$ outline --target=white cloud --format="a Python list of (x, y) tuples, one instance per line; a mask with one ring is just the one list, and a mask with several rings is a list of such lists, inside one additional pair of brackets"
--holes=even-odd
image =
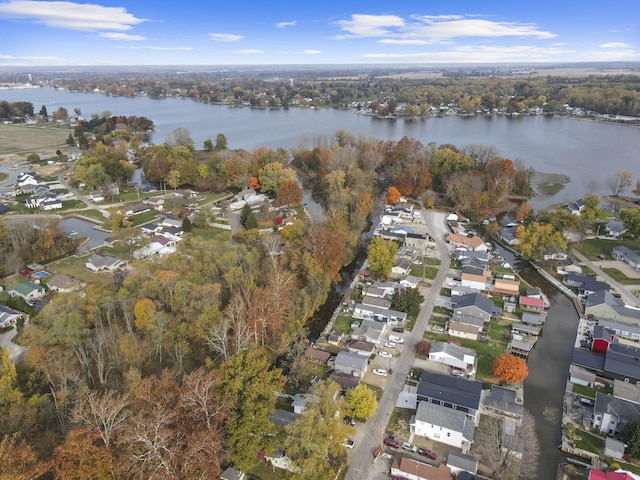
[(265, 53), (264, 51), (257, 49), (245, 49), (241, 50), (233, 51), (234, 54), (261, 54)]
[(236, 42), (242, 40), (244, 37), (241, 35), (221, 33), (209, 33), (208, 35), (210, 40), (221, 42)]
[(599, 45), (600, 48), (615, 49), (626, 49), (631, 48), (631, 45), (626, 43), (620, 42), (607, 42)]
[(0, 54), (0, 61), (10, 60), (15, 61), (41, 61), (45, 62), (54, 61), (59, 61), (65, 62), (69, 61), (60, 57), (50, 56), (22, 56), (6, 55)]
[(392, 28), (404, 27), (405, 23), (401, 17), (393, 15), (377, 15), (353, 14), (350, 20), (341, 20), (336, 23), (344, 30), (353, 36), (364, 37), (371, 37), (384, 36), (393, 33)]
[(338, 39), (357, 37), (389, 37), (402, 40), (423, 40), (431, 43), (455, 38), (474, 37), (485, 37), (490, 38), (511, 36), (520, 37), (531, 37), (539, 39), (548, 39), (556, 37), (554, 33), (540, 29), (534, 24), (515, 22), (502, 22), (483, 19), (468, 15), (420, 16), (416, 15), (410, 16), (407, 20), (394, 15), (371, 15), (353, 14), (350, 20), (343, 20), (336, 22), (346, 34), (334, 38)]
[(134, 35), (118, 32), (100, 32), (98, 35), (103, 38), (115, 40), (134, 41), (142, 41), (147, 40), (147, 37), (142, 36), (138, 35)]
[(22, 19), (52, 27), (87, 31), (110, 30), (122, 31), (129, 30), (135, 26), (148, 20), (135, 17), (123, 7), (109, 7), (93, 4), (85, 4), (63, 1), (11, 0), (0, 4), (0, 17)]
[(283, 28), (295, 26), (297, 25), (297, 21), (295, 19), (294, 21), (284, 22), (280, 22), (275, 25), (277, 29), (278, 28)]
[(554, 60), (559, 56), (574, 53), (570, 50), (554, 47), (519, 46), (508, 47), (504, 46), (480, 46), (469, 45), (441, 51), (401, 54), (403, 53), (372, 53), (363, 55), (364, 59), (371, 61), (386, 61), (425, 62), (454, 63), (471, 62), (501, 62), (521, 60), (540, 61), (547, 61)]
[(304, 49), (306, 50), (296, 51), (282, 51), (277, 53), (281, 54), (285, 54), (290, 55), (288, 54), (299, 55), (315, 55), (320, 54), (323, 52), (319, 50), (308, 49)]

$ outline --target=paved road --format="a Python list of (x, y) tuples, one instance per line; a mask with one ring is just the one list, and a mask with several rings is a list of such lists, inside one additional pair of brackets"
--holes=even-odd
[(446, 232), (445, 215), (439, 212), (423, 209), (422, 214), (430, 234), (435, 240), (441, 261), (440, 269), (426, 297), (415, 325), (410, 335), (405, 335), (405, 344), (401, 354), (395, 364), (392, 375), (387, 378), (387, 383), (375, 415), (359, 428), (355, 446), (352, 452), (350, 465), (346, 475), (346, 480), (361, 480), (386, 477), (381, 475), (379, 465), (385, 464), (382, 459), (377, 460), (378, 465), (374, 465), (372, 453), (375, 448), (382, 447), (385, 430), (395, 405), (396, 400), (403, 388), (407, 377), (415, 359), (415, 344), (422, 338), (430, 317), (438, 299), (440, 290), (446, 279), (450, 264), (450, 254), (444, 236)]
[[(593, 262), (576, 250), (573, 250), (571, 254), (576, 256), (578, 260), (595, 272), (597, 276), (614, 288), (622, 297), (622, 298), (628, 305), (635, 306), (640, 303), (639, 299), (632, 292), (630, 286), (621, 284), (602, 271), (599, 265), (601, 263), (609, 263), (607, 262)], [(617, 266), (613, 267), (617, 269)]]

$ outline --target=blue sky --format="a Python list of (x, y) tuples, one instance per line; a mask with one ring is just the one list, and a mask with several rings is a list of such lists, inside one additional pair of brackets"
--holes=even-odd
[(589, 2), (573, 0), (541, 0), (536, 2), (451, 0), (354, 0), (298, 1), (278, 0), (274, 2), (242, 1), (220, 1), (114, 0), (76, 1), (0, 0), (0, 66), (77, 65), (217, 65), (421, 63), (430, 64), (471, 63), (527, 63), (613, 61), (640, 61), (640, 5), (637, 0), (616, 0), (612, 2)]

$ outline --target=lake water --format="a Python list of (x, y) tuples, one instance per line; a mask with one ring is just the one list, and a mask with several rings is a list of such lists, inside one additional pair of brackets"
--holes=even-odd
[(70, 112), (79, 107), (84, 118), (108, 110), (113, 114), (146, 116), (154, 121), (157, 130), (152, 139), (155, 143), (164, 141), (166, 134), (180, 126), (190, 131), (196, 147), (200, 148), (206, 138), (214, 139), (219, 132), (226, 136), (229, 148), (253, 150), (262, 146), (285, 149), (301, 146), (312, 146), (318, 138), (329, 138), (340, 128), (356, 136), (386, 140), (398, 140), (404, 136), (415, 138), (423, 143), (453, 144), (459, 147), (475, 143), (495, 145), (503, 157), (519, 160), (539, 172), (564, 174), (571, 180), (564, 188), (552, 196), (538, 196), (530, 203), (538, 209), (557, 203), (575, 200), (583, 196), (592, 182), (597, 182), (596, 194), (603, 195), (610, 193), (605, 180), (610, 175), (624, 169), (632, 171), (634, 178), (640, 177), (640, 129), (633, 127), (542, 116), (520, 117), (449, 117), (414, 120), (384, 120), (356, 114), (352, 110), (291, 108), (287, 110), (240, 108), (206, 104), (186, 99), (164, 99), (113, 97), (91, 93), (78, 93), (49, 89), (0, 90), (0, 100), (33, 102), (36, 112), (45, 104), (49, 113), (63, 106)]

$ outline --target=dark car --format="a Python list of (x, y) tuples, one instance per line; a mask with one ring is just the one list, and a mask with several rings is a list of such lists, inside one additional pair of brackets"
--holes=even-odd
[(404, 333), (405, 329), (402, 327), (393, 327), (392, 330), (393, 332), (400, 333)]
[(598, 253), (597, 258), (601, 260), (605, 260), (605, 256), (601, 254), (599, 254)]
[(400, 442), (394, 438), (392, 437), (386, 437), (383, 441), (384, 444), (395, 448), (399, 448), (400, 446)]
[(437, 454), (429, 449), (419, 448), (417, 453), (424, 456), (435, 460), (437, 458)]

